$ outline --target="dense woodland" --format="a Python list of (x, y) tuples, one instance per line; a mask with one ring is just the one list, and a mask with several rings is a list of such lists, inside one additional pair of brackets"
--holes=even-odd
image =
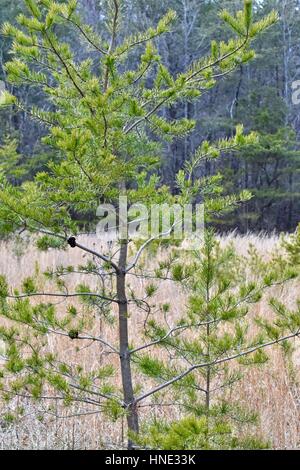
[[(220, 231), (238, 228), (243, 233), (250, 231), (292, 231), (297, 227), (300, 205), (299, 139), (300, 131), (299, 106), (292, 103), (292, 83), (300, 78), (300, 56), (299, 45), (300, 23), (300, 0), (256, 0), (253, 5), (258, 19), (275, 8), (279, 12), (281, 19), (272, 29), (258, 38), (255, 45), (257, 54), (255, 60), (241, 65), (231, 74), (223, 78), (210, 90), (206, 90), (201, 98), (201, 104), (197, 102), (173, 105), (164, 112), (166, 119), (176, 119), (184, 117), (197, 120), (196, 128), (185, 138), (181, 137), (162, 147), (161, 181), (170, 184), (176, 192), (175, 175), (203, 140), (213, 141), (219, 138), (232, 136), (237, 123), (243, 123), (246, 131), (253, 130), (259, 131), (261, 137), (257, 143), (233, 154), (203, 164), (198, 173), (202, 176), (209, 176), (220, 172), (228, 195), (239, 189), (250, 189), (256, 197), (225, 218), (219, 217), (215, 222)], [(172, 33), (155, 40), (159, 52), (172, 75), (182, 72), (191, 61), (209, 51), (211, 40), (227, 39), (230, 34), (229, 28), (216, 17), (223, 7), (233, 11), (240, 6), (240, 1), (196, 0), (169, 0), (162, 2), (155, 0), (126, 0), (123, 4), (123, 32), (135, 33), (142, 28), (147, 28), (171, 8), (177, 11), (178, 19), (172, 28)], [(11, 108), (0, 112), (0, 144), (1, 163), (13, 184), (17, 185), (27, 179), (32, 179), (38, 171), (46, 169), (48, 160), (57, 158), (56, 153), (43, 146), (40, 140), (47, 130), (25, 112), (17, 112)], [(106, 2), (101, 0), (80, 0), (80, 11), (86, 22), (105, 37)], [(25, 101), (49, 110), (52, 104), (45, 104), (42, 91), (30, 92), (31, 87), (23, 84), (16, 89), (7, 83), (7, 88)], [(57, 28), (57, 34), (75, 49), (78, 62), (95, 53), (84, 48), (72, 28)], [(22, 1), (0, 0), (0, 23), (11, 21), (25, 8)], [(8, 51), (12, 41), (1, 36), (0, 79), (6, 82), (5, 61), (9, 59)], [(136, 52), (132, 52), (128, 60), (133, 64), (137, 61)]]

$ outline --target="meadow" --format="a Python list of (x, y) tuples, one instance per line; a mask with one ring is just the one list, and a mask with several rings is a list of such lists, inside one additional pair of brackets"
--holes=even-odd
[[(34, 402), (24, 395), (14, 399), (9, 405), (2, 403), (0, 412), (0, 449), (78, 449), (121, 448), (126, 447), (126, 431), (124, 419), (113, 423), (92, 407), (73, 404), (67, 408), (63, 407), (60, 401), (50, 396), (42, 402)], [(295, 347), (291, 362), (284, 357), (280, 349), (274, 348), (270, 353), (270, 361), (265, 365), (247, 368), (243, 380), (233, 388), (233, 394), (238, 397), (240, 403), (250, 406), (260, 417), (257, 434), (268, 440), (273, 449), (292, 449), (299, 448), (300, 424), (300, 347), (299, 340), (293, 340)], [(0, 242), (1, 272), (6, 275), (9, 282), (15, 286), (39, 267), (40, 272), (62, 265), (79, 265), (86, 262), (86, 257), (80, 250), (74, 251), (67, 250), (61, 251), (51, 249), (46, 252), (39, 253), (34, 246), (24, 241), (18, 244), (11, 242)], [(50, 351), (59, 351), (62, 357), (73, 363), (81, 363), (87, 371), (100, 361), (111, 364), (118, 360), (114, 355), (104, 355), (100, 345), (87, 340), (77, 348), (77, 344), (69, 338), (47, 335), (47, 346)], [(240, 254), (246, 254), (249, 244), (253, 244), (264, 257), (268, 257), (278, 243), (278, 238), (274, 236), (249, 234), (244, 236), (233, 234), (220, 237), (222, 245), (232, 242)], [(169, 301), (171, 314), (176, 318), (186, 306), (185, 292), (179, 292), (172, 282), (166, 282), (155, 294), (154, 303)], [(275, 296), (288, 307), (293, 307), (299, 291), (300, 281), (296, 280), (286, 286), (272, 288)], [(147, 403), (143, 405), (141, 417), (147, 419), (150, 413), (157, 413), (157, 418), (166, 417), (179, 418), (171, 405), (153, 409)], [(143, 331), (144, 318), (133, 311), (130, 318), (131, 337), (137, 342)], [(107, 325), (98, 318), (94, 327), (113, 343), (118, 341), (115, 324)], [(20, 405), (24, 408), (23, 416), (11, 424), (4, 422), (1, 417)], [(258, 313), (266, 317), (271, 315), (267, 296), (254, 307), (250, 315)], [(145, 280), (134, 278), (129, 282), (135, 292), (143, 291)], [(99, 240), (92, 236), (82, 236), (81, 241), (88, 247), (99, 246)], [(73, 274), (68, 283), (79, 282), (82, 275)], [(60, 301), (57, 306), (63, 313), (65, 306), (65, 301)], [(145, 266), (152, 265), (149, 257), (144, 260)]]

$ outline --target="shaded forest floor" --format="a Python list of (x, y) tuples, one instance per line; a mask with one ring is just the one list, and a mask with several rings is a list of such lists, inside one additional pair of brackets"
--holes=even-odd
[[(55, 400), (49, 400), (43, 404), (33, 403), (24, 398), (19, 398), (11, 405), (0, 405), (0, 449), (80, 449), (121, 448), (124, 444), (125, 422), (111, 423), (101, 414), (86, 406), (78, 405), (65, 409)], [(260, 415), (260, 422), (257, 432), (270, 442), (272, 447), (278, 449), (291, 449), (300, 448), (300, 377), (300, 344), (293, 354), (293, 368), (278, 349), (271, 351), (270, 360), (266, 365), (248, 368), (242, 381), (233, 390), (233, 394), (240, 404), (246, 404)], [(42, 272), (50, 267), (86, 264), (87, 259), (77, 250), (37, 252), (35, 247), (2, 242), (0, 248), (1, 272), (7, 275), (9, 282), (17, 287), (23, 278), (30, 276), (38, 263)], [(84, 364), (86, 371), (98, 364), (101, 354), (101, 346), (87, 342), (77, 350), (77, 343), (67, 338), (55, 338), (48, 336), (48, 347), (50, 352), (59, 349), (63, 359)], [(246, 254), (250, 242), (265, 256), (267, 257), (278, 241), (276, 237), (249, 235), (243, 236), (230, 235), (221, 239), (223, 244), (233, 241), (239, 253)], [(176, 318), (185, 306), (185, 296), (170, 281), (156, 292), (154, 302), (170, 302), (172, 315)], [(292, 308), (299, 293), (299, 281), (294, 281), (289, 285), (276, 290), (276, 297)], [(25, 410), (24, 416), (11, 425), (4, 425), (1, 418), (9, 409), (22, 405)], [(141, 337), (145, 318), (137, 317), (133, 311), (131, 317), (131, 337), (136, 339)], [(116, 341), (115, 325), (107, 325), (98, 319), (95, 328), (112, 341)], [(260, 313), (267, 317), (272, 313), (265, 298), (253, 310), (253, 314)], [(177, 417), (171, 408), (164, 407), (155, 412), (157, 417)], [(135, 292), (142, 292), (146, 281), (133, 278), (131, 285)], [(91, 237), (84, 237), (85, 245), (91, 247), (99, 241)], [(145, 419), (152, 413), (151, 406), (147, 406), (140, 411)], [(102, 361), (115, 362), (117, 358), (107, 357)], [(84, 282), (83, 276), (77, 276), (74, 282)], [(64, 310), (65, 306), (62, 302), (57, 308)], [(68, 420), (63, 418), (70, 416)]]

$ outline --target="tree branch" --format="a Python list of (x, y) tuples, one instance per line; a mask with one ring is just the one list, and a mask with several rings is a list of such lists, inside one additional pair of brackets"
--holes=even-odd
[[(119, 272), (119, 269), (116, 263), (115, 263), (108, 257), (91, 249), (80, 244), (75, 240), (75, 246), (80, 249), (88, 253), (89, 253), (105, 262), (106, 263), (110, 264), (113, 269), (117, 272)], [(68, 237), (64, 235), (63, 235), (43, 229), (34, 227), (32, 227), (32, 229), (38, 232), (51, 236), (59, 238), (65, 241), (66, 242), (68, 241)]]
[[(113, 353), (120, 355), (118, 354), (120, 354), (119, 350), (105, 340), (99, 337), (96, 337), (88, 335), (84, 333), (81, 335), (77, 335), (79, 336), (75, 339), (78, 340), (90, 340), (95, 342), (99, 342), (113, 351)], [(69, 334), (59, 331), (51, 329), (48, 328), (48, 331), (54, 334), (57, 334), (61, 336), (70, 337)]]
[(64, 298), (85, 297), (94, 297), (111, 302), (119, 304), (119, 301), (115, 299), (106, 297), (99, 294), (93, 293), (87, 292), (89, 293), (83, 292), (85, 293), (71, 293), (73, 294), (68, 293), (62, 294), (64, 293), (45, 293), (41, 292), (43, 293), (34, 293), (22, 294), (14, 296), (13, 295), (9, 295), (5, 298), (7, 298), (15, 300), (19, 300), (24, 298), (37, 297), (49, 297)]
[(173, 224), (171, 228), (167, 231), (156, 236), (152, 237), (149, 239), (141, 246), (136, 255), (133, 262), (126, 267), (126, 273), (127, 273), (136, 266), (137, 263), (140, 257), (147, 246), (153, 241), (165, 236), (170, 235), (175, 226), (180, 222), (176, 222), (178, 223)]
[(228, 362), (245, 356), (253, 353), (258, 350), (264, 349), (273, 345), (281, 343), (292, 338), (299, 337), (300, 331), (298, 330), (297, 332), (283, 337), (251, 348), (245, 351), (235, 354), (231, 356), (206, 363), (196, 364), (192, 366), (177, 376), (145, 393), (136, 398), (134, 404), (136, 404), (152, 395), (157, 393), (168, 387), (173, 384), (181, 380), (195, 370), (202, 368), (205, 368)]
[(106, 51), (95, 44), (91, 39), (85, 32), (84, 30), (80, 25), (70, 18), (65, 17), (61, 15), (59, 15), (67, 21), (74, 25), (76, 27), (77, 27), (80, 32), (91, 46), (93, 46), (96, 50), (104, 55), (107, 55), (107, 51)]
[(214, 324), (219, 321), (221, 320), (219, 319), (215, 320), (212, 320), (207, 322), (203, 322), (193, 325), (181, 325), (173, 328), (169, 330), (169, 332), (164, 336), (147, 344), (141, 346), (129, 351), (130, 354), (134, 354), (145, 349), (149, 348), (162, 342), (169, 338), (174, 332), (191, 328), (199, 327)]

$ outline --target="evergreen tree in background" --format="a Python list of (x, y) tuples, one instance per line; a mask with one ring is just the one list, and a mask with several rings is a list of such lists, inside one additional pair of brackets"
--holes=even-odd
[[(109, 203), (119, 208), (120, 196), (126, 197), (129, 205), (141, 202), (147, 206), (164, 203), (183, 205), (200, 198), (205, 202), (208, 220), (217, 213), (230, 210), (240, 202), (250, 199), (251, 195), (246, 190), (235, 196), (223, 196), (219, 176), (203, 177), (196, 175), (200, 164), (258, 141), (255, 134), (244, 135), (242, 126), (238, 126), (228, 139), (218, 139), (214, 145), (205, 139), (176, 173), (176, 191), (161, 182), (157, 171), (166, 141), (171, 145), (178, 139), (186, 137), (196, 126), (195, 120), (184, 117), (180, 119), (170, 118), (167, 112), (175, 106), (194, 103), (200, 106), (202, 94), (214, 87), (219, 79), (228, 75), (255, 56), (251, 44), (256, 36), (278, 20), (275, 11), (257, 22), (253, 19), (252, 2), (245, 0), (243, 10), (233, 15), (225, 10), (220, 13), (233, 37), (226, 41), (212, 41), (209, 54), (191, 62), (181, 74), (171, 74), (155, 46), (155, 40), (171, 31), (177, 14), (170, 10), (157, 24), (144, 32), (125, 37), (119, 0), (110, 1), (105, 17), (107, 30), (103, 37), (83, 22), (76, 12), (77, 2), (72, 0), (57, 3), (50, 0), (25, 0), (28, 13), (17, 16), (18, 27), (6, 22), (2, 30), (3, 35), (12, 38), (12, 60), (5, 64), (6, 79), (13, 87), (28, 86), (31, 92), (25, 101), (8, 90), (1, 96), (1, 106), (19, 110), (44, 127), (45, 137), (42, 142), (53, 148), (57, 158), (49, 163), (47, 171), (39, 172), (32, 181), (13, 187), (3, 172), (11, 173), (15, 154), (13, 149), (11, 164), (3, 166), (0, 183), (0, 230), (3, 235), (26, 231), (38, 237), (37, 246), (42, 250), (59, 247), (80, 250), (89, 257), (83, 266), (63, 266), (45, 273), (47, 281), (41, 281), (37, 273), (23, 280), (22, 287), (9, 286), (5, 278), (0, 278), (1, 315), (12, 323), (1, 327), (1, 336), (7, 345), (5, 365), (2, 372), (2, 391), (7, 400), (19, 395), (41, 399), (49, 390), (66, 404), (81, 402), (107, 414), (112, 420), (126, 415), (131, 449), (139, 431), (139, 407), (151, 397), (179, 382), (184, 390), (185, 379), (193, 380), (193, 372), (249, 355), (299, 334), (294, 312), (284, 312), (282, 322), (276, 327), (261, 325), (268, 335), (258, 337), (255, 343), (243, 342), (239, 330), (231, 341), (225, 336), (216, 339), (212, 330), (212, 356), (204, 351), (189, 351), (191, 365), (186, 368), (180, 357), (178, 364), (167, 369), (137, 354), (165, 341), (165, 331), (161, 334), (151, 320), (158, 307), (150, 302), (156, 287), (147, 284), (144, 297), (138, 297), (130, 288), (130, 276), (140, 275), (138, 268), (146, 249), (163, 237), (162, 233), (140, 245), (134, 243), (127, 231), (120, 238), (118, 246), (104, 252), (98, 247), (84, 246), (80, 240), (81, 220), (92, 217), (91, 228), (97, 224), (96, 211), (100, 203)], [(84, 343), (90, 341), (101, 346), (98, 365), (88, 372), (81, 361), (75, 364), (62, 359), (58, 352), (49, 353), (46, 348), (48, 335), (64, 336), (66, 340)], [(229, 296), (220, 299), (225, 305), (204, 304), (201, 291), (197, 303), (200, 324), (218, 320), (218, 315), (225, 315), (224, 321), (236, 320), (242, 315)], [(135, 345), (131, 336), (132, 322), (141, 316), (145, 319), (145, 330), (155, 327), (153, 342)], [(265, 283), (266, 287), (294, 278), (297, 273), (282, 259)], [(72, 29), (86, 48), (86, 58), (79, 59), (70, 42), (60, 40), (60, 33), (66, 28)], [(114, 344), (94, 332), (99, 321), (111, 322), (119, 334)], [(156, 387), (140, 381), (135, 365), (161, 383)], [(217, 272), (217, 288), (226, 293), (231, 285), (225, 282), (224, 274)], [(71, 287), (65, 279), (79, 273), (88, 280)], [(116, 370), (103, 362), (107, 353), (114, 355), (119, 361)], [(66, 300), (64, 316), (55, 308), (58, 300)], [(203, 283), (208, 273), (191, 283), (197, 297), (197, 282)], [(219, 346), (224, 356), (216, 364), (214, 355)], [(192, 326), (197, 326), (196, 311), (190, 310)], [(34, 98), (38, 89), (43, 106), (37, 106)], [(176, 329), (184, 326), (181, 322), (166, 333), (171, 338)], [(180, 280), (181, 263), (173, 275), (174, 280)], [(261, 287), (249, 287), (249, 295), (254, 295)], [(248, 287), (243, 286), (241, 299), (248, 293)], [(163, 282), (164, 276), (157, 270), (155, 276)], [(121, 387), (116, 386), (115, 375), (121, 378)], [(134, 49), (139, 61), (131, 61)], [(96, 287), (91, 287), (91, 279), (97, 278)], [(172, 312), (164, 311), (172, 320)], [(73, 300), (81, 301), (80, 308)]]
[[(285, 139), (282, 140), (282, 152), (275, 157), (266, 151), (260, 152), (257, 165), (251, 156), (238, 159), (231, 153), (226, 159), (216, 159), (212, 162), (204, 162), (198, 170), (199, 176), (209, 176), (217, 172), (226, 173), (226, 183), (230, 177), (231, 184), (225, 186), (230, 195), (237, 187), (241, 190), (251, 188), (257, 183), (256, 194), (257, 198), (236, 211), (231, 218), (215, 219), (215, 224), (223, 231), (236, 228), (244, 233), (248, 230), (281, 231), (293, 231), (298, 224), (299, 204), (299, 184), (298, 157), (295, 153), (290, 161), (290, 151), (298, 152), (299, 122), (299, 109), (292, 101), (292, 81), (299, 79), (299, 60), (297, 47), (300, 28), (300, 13), (298, 0), (253, 0), (254, 14), (261, 18), (275, 8), (279, 12), (280, 20), (267, 35), (262, 35), (256, 39), (257, 56), (255, 60), (239, 66), (226, 80), (221, 80), (203, 95), (201, 105), (196, 102), (186, 102), (183, 106), (175, 103), (163, 112), (168, 119), (188, 118), (196, 120), (195, 129), (183, 138), (168, 143), (164, 148), (160, 171), (163, 181), (176, 191), (176, 174), (203, 140), (213, 140), (231, 136), (237, 123), (243, 123), (246, 129), (257, 130), (254, 118), (259, 107), (262, 117), (265, 112), (273, 122), (272, 134), (280, 133), (283, 128), (287, 128), (286, 135), (295, 132), (295, 145), (285, 153)], [(239, 0), (218, 2), (207, 0), (169, 0), (165, 2), (128, 0), (123, 2), (122, 11), (127, 30), (136, 35), (141, 28), (148, 28), (171, 8), (177, 11), (178, 18), (172, 29), (172, 35), (162, 35), (153, 40), (168, 69), (173, 75), (184, 71), (187, 65), (201, 55), (208, 53), (211, 40), (229, 38), (230, 30), (221, 23), (216, 26), (215, 16), (225, 7), (232, 13), (239, 7)], [(25, 180), (32, 179), (37, 172), (46, 169), (46, 162), (56, 156), (39, 143), (46, 131), (24, 111), (17, 113), (14, 108), (0, 112), (0, 144), (8, 137), (17, 140), (21, 178), (14, 179), (14, 184), (19, 184)], [(106, 2), (95, 0), (79, 0), (78, 11), (87, 23), (109, 41), (108, 32), (105, 27), (107, 16)], [(6, 77), (3, 63), (8, 59), (9, 41), (3, 34), (0, 38), (2, 54), (0, 61), (0, 78), (6, 81), (7, 88), (25, 102), (30, 95), (31, 102), (44, 109), (45, 103), (40, 92), (32, 96), (28, 82), (11, 89)], [(82, 61), (91, 56), (95, 58), (94, 52), (82, 46), (72, 25), (65, 24), (63, 28), (56, 28), (56, 33), (60, 41), (70, 42), (78, 62)], [(0, 22), (12, 20), (20, 13), (25, 13), (24, 2), (10, 2), (0, 0)], [(131, 64), (137, 66), (139, 62), (138, 49), (132, 49), (130, 55)], [(270, 133), (263, 121), (259, 131)], [(119, 31), (119, 40), (125, 37), (124, 29)], [(98, 76), (98, 67), (96, 63), (92, 73)], [(47, 109), (53, 109), (48, 102)], [(154, 77), (150, 69), (149, 76)]]

